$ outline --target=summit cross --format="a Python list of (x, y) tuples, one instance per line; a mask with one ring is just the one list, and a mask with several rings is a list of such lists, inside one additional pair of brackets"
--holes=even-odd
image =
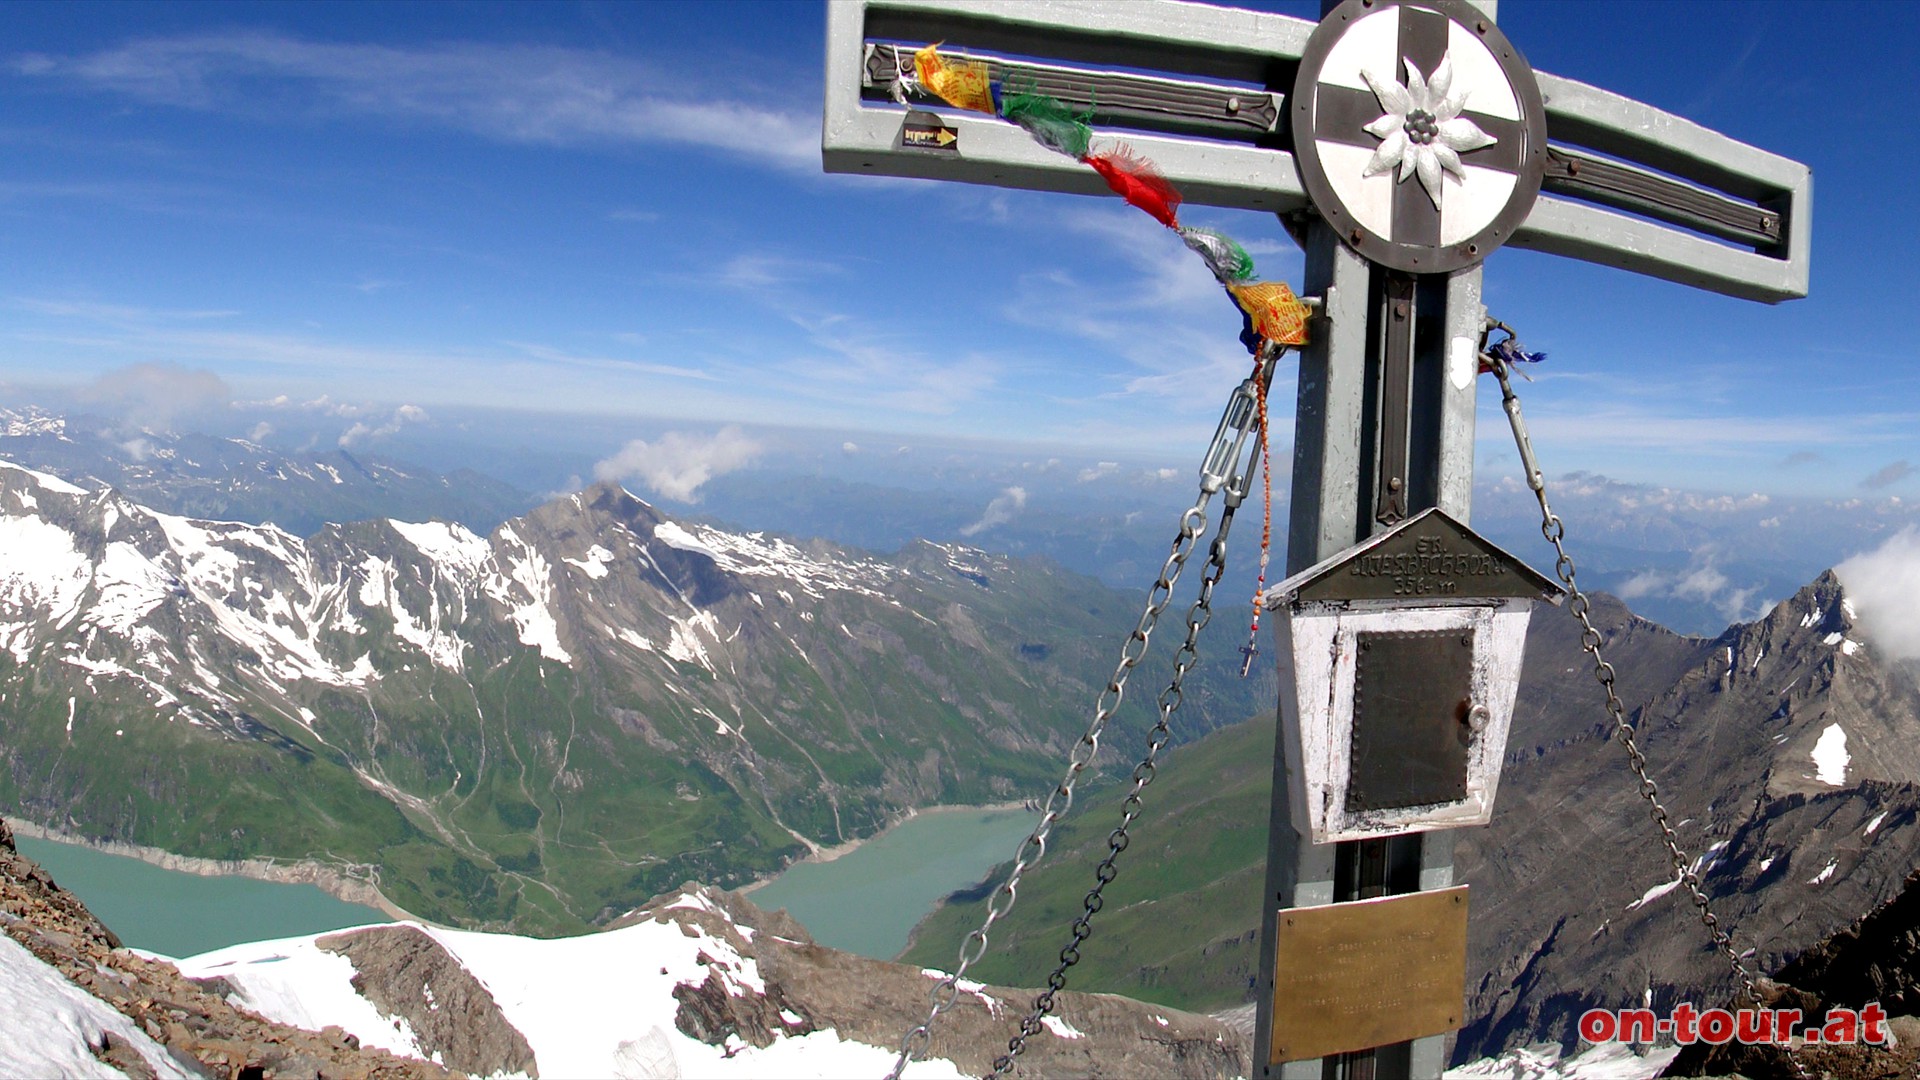
[[(1300, 351), (1286, 571), (1293, 576), (1436, 508), (1464, 527), (1471, 510), (1476, 378), (1488, 314), (1481, 301), (1481, 261), (1508, 244), (1770, 304), (1807, 294), (1812, 180), (1807, 167), (1586, 83), (1535, 72), (1495, 24), (1497, 0), (1328, 0), (1318, 23), (1267, 13), (1168, 0), (829, 0), (823, 160), (829, 172), (917, 177), (1088, 195), (1109, 194), (1101, 177), (998, 118), (948, 110), (936, 99), (909, 100), (912, 52), (932, 42), (986, 64), (994, 80), (1020, 81), (1087, 113), (1099, 134), (1120, 133), (1194, 204), (1274, 212), (1306, 253), (1301, 295), (1319, 300), (1310, 343)], [(1439, 893), (1453, 886), (1452, 834), (1429, 822), (1393, 834), (1318, 843), (1297, 799), (1304, 779), (1276, 746), (1253, 1074), (1264, 1080), (1438, 1078), (1447, 1059), (1446, 1033), (1433, 1027), (1314, 1059), (1296, 1055), (1298, 1015), (1276, 1017), (1276, 952), (1284, 913), (1400, 894)], [(1454, 986), (1452, 1025), (1464, 1011)]]

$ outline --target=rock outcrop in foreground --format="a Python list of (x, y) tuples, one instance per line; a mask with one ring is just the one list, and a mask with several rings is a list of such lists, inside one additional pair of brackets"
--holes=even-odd
[(0, 931), (43, 964), (131, 1022), (131, 1026), (100, 1022), (66, 1001), (54, 1013), (72, 1021), (63, 1027), (48, 1025), (30, 1033), (18, 1030), (19, 1016), (9, 1017), (11, 1062), (0, 1055), (0, 1075), (26, 1075), (25, 1066), (51, 1064), (80, 1053), (130, 1077), (199, 1075), (234, 1080), (244, 1077), (295, 1076), (371, 1080), (436, 1080), (454, 1075), (436, 1065), (361, 1046), (358, 1039), (337, 1027), (314, 1032), (271, 1021), (226, 1001), (221, 983), (201, 984), (182, 976), (173, 964), (147, 959), (130, 951), (73, 896), (58, 887), (42, 868), (16, 851), (10, 828), (0, 819)]

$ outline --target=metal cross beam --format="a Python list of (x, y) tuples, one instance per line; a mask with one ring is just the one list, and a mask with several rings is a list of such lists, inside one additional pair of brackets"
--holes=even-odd
[[(1040, 147), (1012, 124), (964, 114), (948, 119), (960, 136), (950, 154), (904, 148), (898, 108), (874, 107), (891, 86), (893, 47), (945, 40), (1055, 80), (1091, 88), (1090, 102), (1115, 105), (1096, 114), (1096, 124), (1136, 129), (1128, 140), (1159, 165), (1190, 202), (1287, 214), (1308, 208), (1310, 195), (1289, 149), (1289, 96), (1313, 23), (1283, 16), (1165, 0), (1120, 4), (1071, 0), (833, 0), (829, 13), (823, 157), (827, 171), (936, 178), (1030, 189), (1105, 194), (1101, 181), (1082, 166)], [(1536, 72), (1550, 139), (1543, 195), (1507, 242), (1516, 246), (1589, 261), (1769, 304), (1807, 294), (1812, 176), (1806, 167), (1639, 102), (1569, 79)], [(1217, 100), (1243, 96), (1242, 107), (1279, 113), (1273, 130), (1222, 116)], [(1163, 101), (1138, 109), (1119, 89), (1162, 91)], [(1159, 81), (1114, 67), (1166, 73)], [(1203, 142), (1151, 133), (1206, 134)]]

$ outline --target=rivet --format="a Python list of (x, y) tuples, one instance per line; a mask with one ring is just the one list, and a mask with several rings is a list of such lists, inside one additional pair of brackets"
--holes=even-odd
[(1363, 230), (1357, 227), (1351, 231), (1349, 238), (1351, 242), (1356, 245), (1362, 242), (1363, 238)]
[(1467, 246), (1468, 255), (1474, 255), (1478, 253), (1478, 245), (1474, 243), (1469, 243)]
[(1402, 478), (1394, 477), (1389, 480), (1389, 491), (1399, 492), (1403, 486)]
[(1476, 22), (1476, 31), (1481, 34), (1485, 34), (1488, 29), (1487, 23), (1483, 20)]
[(1225, 105), (1229, 114), (1237, 113), (1241, 107), (1240, 100), (1236, 97), (1230, 97)]

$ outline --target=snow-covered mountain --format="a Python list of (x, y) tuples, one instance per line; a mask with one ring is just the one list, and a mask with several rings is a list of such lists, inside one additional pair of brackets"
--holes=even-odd
[[(0, 468), (0, 809), (71, 831), (214, 858), (316, 859), (377, 883), (402, 908), (449, 922), (581, 928), (689, 879), (735, 885), (812, 848), (870, 834), (910, 806), (1022, 799), (1046, 788), (1056, 761), (1080, 728), (1136, 600), (1060, 570), (953, 546), (918, 544), (889, 557), (676, 521), (610, 484), (556, 500), (481, 537), (457, 525), (378, 520), (325, 528), (304, 540), (276, 527), (185, 519), (17, 466)], [(1252, 710), (1251, 685), (1225, 678), (1188, 695), (1189, 730), (1239, 719)], [(1144, 707), (1119, 720), (1144, 729)]]

